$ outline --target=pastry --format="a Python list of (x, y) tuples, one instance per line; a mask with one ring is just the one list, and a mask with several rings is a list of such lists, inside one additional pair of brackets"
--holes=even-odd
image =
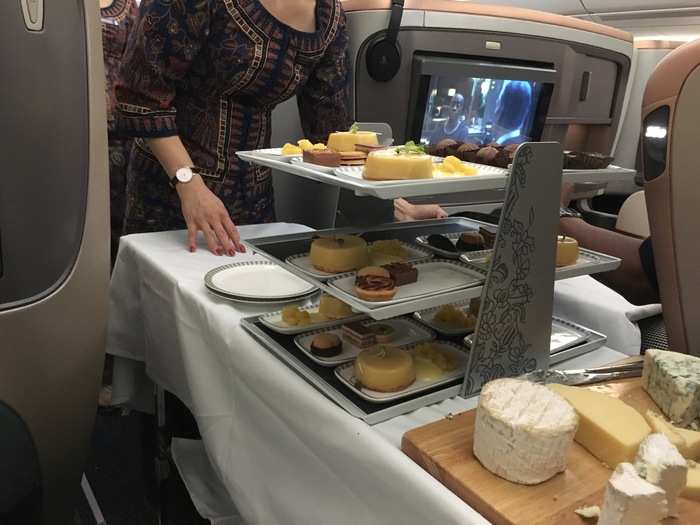
[(496, 238), (496, 233), (489, 230), (483, 227), (479, 227), (479, 232), (482, 236), (484, 240), (484, 245), (485, 249), (491, 249), (494, 247)]
[(416, 377), (413, 359), (408, 352), (386, 345), (378, 345), (373, 348), (364, 350), (359, 354), (354, 364), (355, 377), (361, 385), (368, 389), (383, 392), (393, 392), (401, 390), (409, 386), (414, 382)]
[(602, 169), (607, 168), (612, 161), (613, 157), (604, 155), (599, 153), (591, 153), (566, 151), (564, 154), (564, 169)]
[(418, 278), (418, 271), (416, 267), (408, 263), (398, 262), (389, 264), (382, 266), (388, 271), (396, 286), (401, 286), (417, 282)]
[(500, 150), (494, 159), (494, 165), (498, 167), (504, 168), (508, 168), (509, 165), (512, 164), (518, 145), (514, 144), (506, 146)]
[(313, 266), (319, 270), (331, 273), (340, 273), (355, 270), (366, 265), (368, 261), (367, 243), (361, 237), (349, 235), (341, 235), (332, 237), (321, 237), (312, 241), (310, 252), (310, 259)]
[(463, 232), (456, 243), (456, 248), (460, 251), (466, 251), (468, 252), (482, 250), (484, 249), (484, 238), (479, 232), (475, 231)]
[(288, 306), (284, 308), (283, 307), (281, 316), (284, 323), (290, 326), (305, 326), (311, 323), (312, 320), (309, 312), (294, 306)]
[(438, 379), (446, 373), (456, 369), (459, 363), (455, 357), (449, 353), (443, 350), (436, 344), (428, 342), (419, 344), (414, 347), (411, 352), (413, 356), (417, 379), (426, 381)]
[(418, 179), (427, 179), (433, 177), (433, 165), (432, 158), (423, 152), (422, 148), (408, 142), (406, 146), (393, 149), (388, 149), (369, 153), (363, 172), (363, 178), (370, 180), (395, 180)]
[(378, 146), (378, 140), (377, 133), (369, 131), (360, 131), (355, 123), (348, 131), (331, 133), (328, 138), (327, 145), (328, 149), (333, 149), (337, 151), (354, 151), (357, 144), (364, 144), (372, 146)]
[(289, 143), (286, 143), (281, 149), (281, 154), (284, 155), (301, 155), (303, 150), (299, 147)]
[(324, 317), (328, 319), (333, 320), (349, 317), (352, 313), (351, 307), (337, 298), (327, 294), (322, 294), (319, 305), (319, 313)]
[(357, 272), (355, 282), (355, 292), (358, 297), (367, 301), (386, 301), (392, 299), (398, 290), (388, 270), (381, 267), (369, 266), (361, 269)]
[(455, 140), (451, 139), (443, 139), (436, 144), (429, 146), (428, 150), (431, 155), (439, 156), (444, 157), (451, 153), (452, 151), (457, 149), (459, 145)]
[(392, 341), (395, 335), (395, 329), (390, 325), (383, 323), (377, 323), (371, 324), (368, 328), (375, 336), (377, 343), (383, 344), (388, 343)]
[(376, 336), (368, 326), (360, 322), (346, 324), (342, 328), (342, 339), (359, 348), (367, 348), (376, 344), (377, 342)]
[(576, 264), (579, 254), (579, 248), (578, 243), (574, 238), (563, 236), (557, 236), (556, 261), (556, 267), (561, 267)]
[(391, 240), (381, 240), (371, 243), (368, 248), (370, 261), (372, 265), (379, 266), (392, 263), (405, 261), (408, 253), (401, 241), (393, 239)]
[(355, 144), (355, 151), (362, 152), (366, 154), (376, 151), (382, 150), (388, 148), (388, 146), (379, 145), (359, 144)]
[(311, 353), (319, 357), (332, 357), (342, 353), (342, 343), (339, 337), (332, 333), (322, 333), (315, 335), (311, 341), (310, 348)]
[(496, 157), (499, 153), (499, 150), (492, 146), (487, 146), (480, 149), (477, 153), (477, 162), (483, 164), (492, 165)]
[(443, 235), (436, 234), (432, 234), (427, 237), (427, 241), (430, 246), (437, 248), (441, 250), (451, 252), (456, 254), (458, 250), (457, 250), (454, 243), (448, 238)]
[(480, 148), (478, 145), (471, 143), (464, 143), (458, 147), (455, 153), (456, 156), (463, 161), (470, 162), (474, 163), (477, 162), (477, 154)]
[(446, 157), (442, 163), (436, 164), (434, 166), (434, 170), (436, 170), (438, 175), (449, 176), (466, 176), (478, 174), (478, 170), (474, 167), (463, 164), (461, 160), (454, 156), (451, 155)]
[(442, 324), (450, 328), (468, 330), (473, 329), (476, 323), (476, 317), (471, 312), (466, 314), (463, 310), (452, 305), (445, 305), (436, 312), (433, 318), (434, 322)]
[(344, 151), (340, 153), (340, 164), (344, 166), (364, 165), (366, 161), (367, 155), (366, 153), (359, 151)]
[(297, 142), (299, 148), (303, 151), (323, 150), (327, 149), (325, 144), (321, 143), (314, 144), (307, 139), (302, 139)]
[(328, 149), (321, 150), (311, 149), (303, 150), (303, 161), (306, 162), (323, 166), (332, 167), (339, 167), (341, 164), (341, 154), (335, 151)]

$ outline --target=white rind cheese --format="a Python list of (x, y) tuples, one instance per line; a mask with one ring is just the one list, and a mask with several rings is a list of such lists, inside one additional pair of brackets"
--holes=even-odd
[(649, 349), (645, 355), (642, 382), (643, 387), (663, 412), (673, 423), (685, 427), (697, 427), (700, 414), (700, 358), (668, 351)]
[(678, 450), (665, 435), (658, 433), (651, 434), (641, 443), (635, 463), (635, 468), (641, 477), (664, 490), (666, 494), (668, 506), (668, 516), (678, 516), (678, 505), (677, 500), (687, 483), (688, 468), (686, 460), (682, 457)]
[(575, 411), (567, 401), (544, 386), (517, 379), (500, 379), (488, 383), (482, 390), (477, 409), (474, 436), (474, 454), (485, 468), (497, 475), (512, 482), (529, 485), (541, 483), (566, 469), (567, 455), (577, 430), (578, 418)]
[(664, 490), (641, 478), (636, 471), (633, 465), (626, 463), (620, 463), (616, 468), (607, 484), (604, 501), (597, 525), (657, 525), (667, 514), (667, 502)]

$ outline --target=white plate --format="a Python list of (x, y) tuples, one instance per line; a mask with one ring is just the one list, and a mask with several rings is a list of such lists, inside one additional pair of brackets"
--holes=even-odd
[[(550, 340), (550, 355), (553, 355), (564, 350), (574, 347), (588, 340), (590, 334), (578, 329), (573, 325), (562, 319), (556, 318), (552, 318), (552, 328)], [(473, 334), (466, 336), (464, 342), (466, 347), (470, 348)]]
[[(418, 180), (428, 180), (439, 181), (473, 177), (483, 175), (495, 175), (504, 176), (509, 174), (508, 170), (501, 168), (479, 164), (466, 162), (461, 164), (477, 169), (476, 175), (443, 175), (439, 173), (431, 179), (413, 179), (381, 180), (377, 181), (363, 179), (363, 166), (342, 166), (334, 169), (333, 173), (338, 176), (356, 179), (362, 179), (368, 182), (380, 184), (387, 183), (414, 183)], [(445, 159), (433, 157), (433, 162), (436, 164), (440, 163)]]
[[(435, 319), (435, 314), (443, 307), (436, 307), (414, 313), (414, 318), (428, 326), (439, 333), (449, 336), (459, 336), (468, 334), (474, 331), (474, 327), (468, 328), (457, 328), (440, 322)], [(453, 303), (452, 305), (465, 313), (469, 313), (469, 307), (470, 301), (462, 301), (464, 302)]]
[[(325, 280), (337, 276), (342, 275), (342, 273), (332, 273), (324, 272), (315, 268), (311, 263), (310, 257), (308, 253), (293, 255), (286, 258), (285, 262), (293, 265), (308, 275), (319, 280)], [(405, 262), (411, 262), (433, 257), (430, 251), (409, 243), (400, 242), (406, 251), (406, 255)]]
[(358, 386), (354, 371), (354, 362), (346, 363), (337, 367), (334, 372), (337, 378), (346, 386), (356, 394), (366, 401), (374, 403), (384, 403), (393, 401), (431, 389), (464, 376), (466, 370), (468, 353), (466, 352), (464, 347), (445, 341), (436, 341), (432, 344), (438, 345), (442, 350), (448, 351), (453, 355), (460, 359), (460, 365), (453, 371), (447, 373), (442, 377), (432, 380), (417, 380), (405, 389), (395, 392), (379, 392)]
[(316, 330), (322, 330), (340, 324), (344, 324), (361, 320), (366, 319), (367, 315), (356, 313), (344, 318), (335, 320), (313, 321), (314, 315), (318, 316), (319, 306), (317, 302), (312, 305), (299, 308), (302, 310), (308, 311), (312, 317), (312, 323), (307, 325), (302, 325), (292, 326), (285, 323), (282, 319), (282, 312), (278, 311), (261, 317), (260, 322), (275, 332), (287, 335), (293, 335)]
[[(321, 330), (299, 335), (294, 340), (296, 345), (313, 361), (323, 366), (335, 366), (355, 359), (362, 349), (346, 341), (342, 340), (342, 326), (330, 329)], [(405, 346), (434, 339), (434, 333), (411, 319), (403, 318), (397, 318), (384, 321), (369, 321), (362, 323), (366, 325), (379, 324), (387, 324), (394, 328), (396, 336), (393, 340), (387, 343), (396, 346)], [(315, 355), (311, 352), (310, 347), (313, 337), (320, 333), (332, 333), (341, 338), (342, 344), (342, 352), (335, 356), (324, 358)]]
[(316, 293), (315, 291), (304, 296), (284, 299), (274, 300), (247, 299), (219, 293), (208, 288), (206, 288), (208, 293), (218, 298), (231, 302), (257, 305), (276, 306), (287, 303), (292, 302), (305, 300), (313, 297)]
[(316, 287), (286, 270), (274, 263), (267, 261), (251, 261), (221, 266), (210, 271), (205, 276), (205, 285), (210, 289), (218, 293), (244, 299), (263, 300), (273, 301), (298, 297), (306, 295), (315, 291)]
[(298, 165), (307, 169), (314, 170), (329, 174), (333, 174), (337, 168), (333, 167), (325, 166), (303, 161), (303, 157), (298, 156), (291, 159), (290, 162), (295, 165)]
[(255, 150), (254, 153), (262, 155), (280, 159), (280, 160), (291, 161), (292, 159), (296, 159), (301, 158), (302, 154), (284, 155), (282, 153), (282, 148), (268, 148), (264, 149)]
[(354, 298), (358, 301), (371, 308), (394, 305), (403, 302), (434, 295), (444, 292), (477, 286), (483, 284), (485, 276), (464, 264), (457, 261), (441, 260), (417, 262), (413, 264), (418, 270), (418, 282), (397, 287), (397, 294), (389, 301), (367, 301), (357, 297), (354, 290), (355, 280), (355, 273), (347, 274), (328, 280), (328, 285)]

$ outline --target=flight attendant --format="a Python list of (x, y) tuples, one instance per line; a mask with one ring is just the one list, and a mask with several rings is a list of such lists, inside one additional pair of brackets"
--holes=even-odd
[(274, 204), (270, 169), (241, 162), (235, 151), (269, 147), (272, 108), (296, 94), (305, 136), (314, 141), (325, 140), (328, 132), (346, 128), (350, 125), (347, 107), (349, 85), (346, 22), (339, 0), (142, 0), (139, 22), (128, 44), (117, 89), (120, 131), (136, 138), (128, 168), (125, 233), (188, 228), (188, 249), (195, 251), (197, 231), (203, 231), (209, 250), (219, 255), (243, 251), (236, 225), (274, 221)]

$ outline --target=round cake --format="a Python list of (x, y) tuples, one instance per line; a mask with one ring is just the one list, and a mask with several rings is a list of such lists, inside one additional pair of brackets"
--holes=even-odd
[(338, 299), (328, 294), (322, 294), (319, 305), (319, 313), (326, 318), (333, 320), (340, 319), (348, 317), (352, 314), (352, 310), (350, 306)]
[(348, 131), (344, 132), (338, 132), (330, 133), (327, 143), (327, 148), (340, 152), (350, 152), (355, 150), (355, 145), (360, 144), (372, 146), (378, 146), (378, 140), (376, 132), (365, 131)]
[(359, 354), (355, 361), (354, 368), (356, 378), (365, 388), (381, 392), (393, 392), (401, 390), (412, 384), (416, 377), (413, 359), (409, 353), (390, 346), (379, 345), (370, 349), (364, 350)]
[(313, 337), (310, 346), (311, 353), (320, 357), (332, 357), (338, 355), (342, 352), (342, 343), (339, 337), (332, 333), (321, 333)]
[(529, 485), (541, 483), (566, 469), (567, 455), (578, 427), (578, 417), (573, 407), (561, 396), (545, 386), (518, 379), (499, 379), (487, 383), (482, 390), (477, 408), (474, 435), (473, 452), (482, 465), (491, 472), (512, 482)]
[(427, 179), (433, 177), (433, 162), (429, 155), (422, 153), (398, 154), (395, 149), (388, 149), (369, 153), (363, 172), (363, 178), (370, 180), (395, 180), (418, 179)]
[(577, 240), (570, 237), (562, 236), (558, 236), (557, 240), (556, 259), (556, 267), (561, 267), (576, 264), (579, 256), (579, 246)]
[(340, 273), (355, 270), (368, 264), (368, 251), (366, 241), (360, 237), (349, 235), (341, 235), (332, 237), (323, 237), (313, 240), (310, 251), (310, 259), (313, 266), (319, 270), (331, 273)]

